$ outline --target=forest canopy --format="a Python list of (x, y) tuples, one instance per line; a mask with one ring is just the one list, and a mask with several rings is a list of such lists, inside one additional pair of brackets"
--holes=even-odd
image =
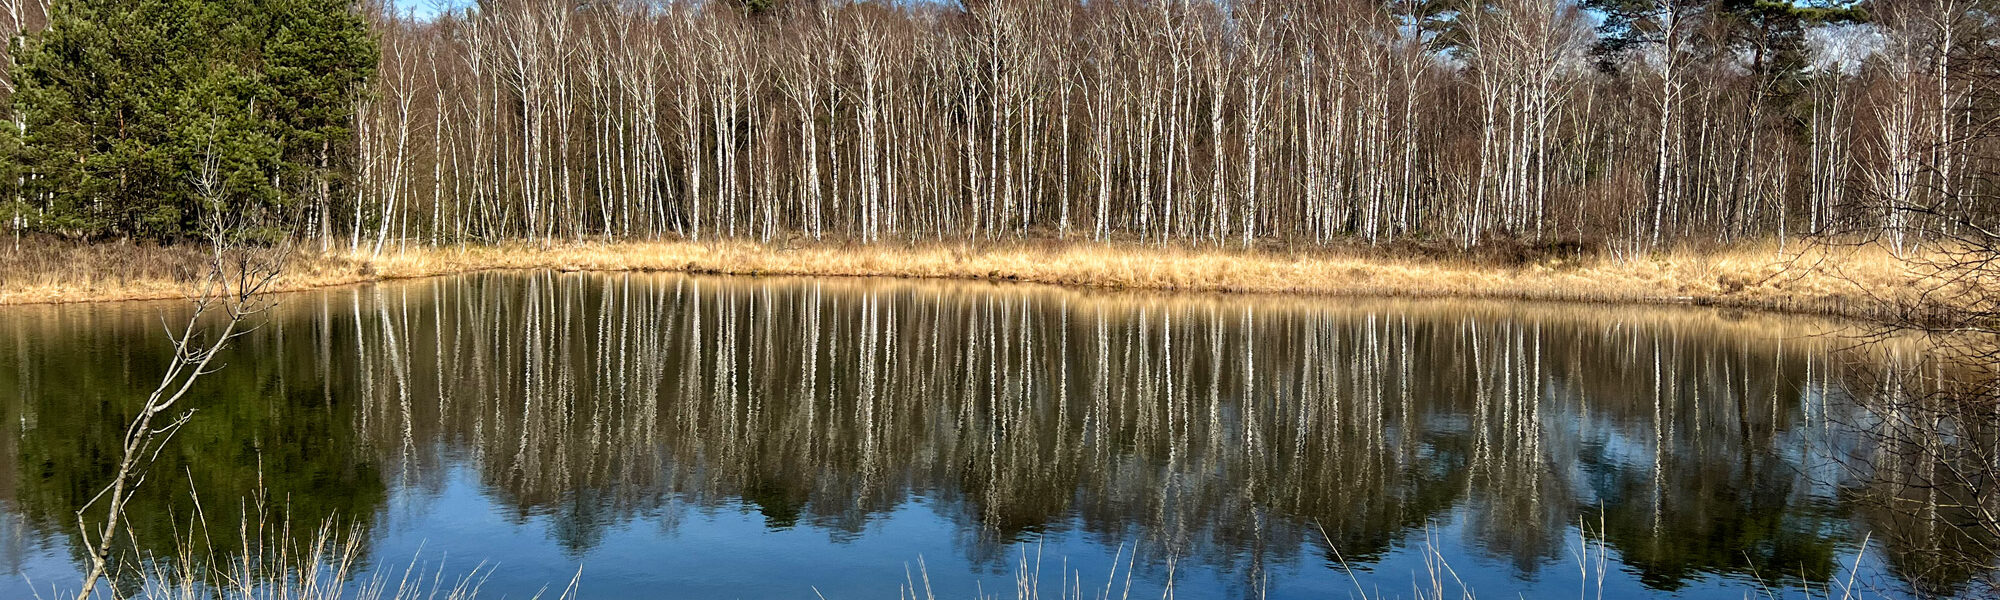
[(326, 193), (351, 154), (355, 105), (376, 65), (377, 55), (366, 21), (345, 0), (57, 0), (47, 5), (47, 27), (22, 38), (10, 74), (14, 145), (12, 191), (32, 228), (85, 238), (112, 236), (172, 240), (200, 236), (202, 214), (226, 214), (265, 226), (281, 226), (299, 198)]

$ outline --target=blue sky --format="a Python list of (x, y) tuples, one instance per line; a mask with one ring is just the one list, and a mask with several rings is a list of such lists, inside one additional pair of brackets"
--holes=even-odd
[(392, 0), (393, 4), (397, 7), (399, 11), (408, 10), (412, 10), (419, 16), (428, 16), (435, 13), (439, 0)]

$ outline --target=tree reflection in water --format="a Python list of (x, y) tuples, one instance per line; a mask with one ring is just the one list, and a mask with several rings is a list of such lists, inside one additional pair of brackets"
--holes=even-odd
[[(163, 472), (189, 472), (205, 498), (244, 493), (257, 481), (308, 517), (347, 514), (372, 527), (390, 489), (442, 491), (454, 467), (471, 467), (485, 494), (520, 522), (547, 517), (551, 535), (573, 555), (607, 544), (607, 532), (641, 521), (671, 534), (690, 512), (748, 503), (771, 529), (812, 528), (846, 540), (869, 535), (867, 525), (914, 501), (939, 514), (975, 564), (1009, 565), (1016, 542), (1075, 530), (1111, 544), (1140, 540), (1140, 563), (1202, 564), (1239, 578), (1247, 595), (1274, 565), (1333, 561), (1319, 526), (1350, 563), (1378, 562), (1440, 520), (1460, 522), (1464, 547), (1508, 561), (1522, 578), (1569, 568), (1579, 520), (1587, 520), (1627, 571), (1651, 588), (1670, 591), (1714, 575), (1825, 583), (1866, 532), (1935, 530), (1950, 520), (1857, 503), (1894, 477), (1835, 466), (1883, 446), (1842, 426), (1862, 422), (1883, 378), (1855, 376), (1814, 320), (1630, 307), (1109, 294), (982, 284), (539, 273), (477, 275), (293, 296), (205, 390), (204, 409)], [(0, 429), (0, 444), (20, 457), (0, 473), (7, 509), (43, 535), (69, 536), (72, 509), (100, 478), (127, 387), (152, 375), (146, 308), (24, 308), (2, 318), (4, 416), (23, 425)], [(1958, 590), (1984, 570), (1919, 567), (1941, 544), (1882, 543), (1888, 568), (1936, 590)], [(136, 522), (138, 544), (167, 546), (175, 521)], [(156, 483), (144, 501), (169, 508), (187, 493), (185, 481)]]

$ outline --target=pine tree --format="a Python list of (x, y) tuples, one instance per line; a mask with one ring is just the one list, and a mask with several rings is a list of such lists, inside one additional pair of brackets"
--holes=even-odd
[[(21, 85), (11, 104), (26, 126), (16, 158), (25, 178), (22, 195), (39, 208), (35, 228), (76, 237), (127, 236), (170, 241), (197, 236), (202, 215), (224, 215), (274, 227), (290, 226), (298, 212), (295, 200), (324, 186), (341, 161), (334, 158), (351, 126), (354, 101), (375, 62), (373, 43), (351, 3), (340, 0), (92, 0), (55, 2), (48, 29), (26, 40), (15, 76)], [(198, 193), (192, 175), (206, 157), (216, 160), (221, 181), (213, 199)]]
[(353, 7), (351, 0), (268, 0), (274, 20), (264, 46), (269, 99), (283, 162), (284, 191), (322, 219), (333, 207), (335, 177), (352, 166), (355, 106), (378, 65), (378, 52), (367, 23)]

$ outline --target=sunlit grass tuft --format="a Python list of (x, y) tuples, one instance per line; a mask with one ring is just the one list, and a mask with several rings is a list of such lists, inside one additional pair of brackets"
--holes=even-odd
[[(176, 542), (177, 552), (171, 556), (141, 556), (116, 577), (122, 585), (100, 587), (89, 598), (129, 598), (135, 600), (477, 600), (493, 566), (482, 562), (465, 570), (415, 555), (399, 567), (391, 564), (371, 571), (365, 567), (367, 531), (329, 517), (308, 531), (295, 530), (290, 513), (269, 510), (260, 491), (238, 528), (239, 536), (225, 545), (210, 536), (213, 530), (198, 510)], [(55, 582), (34, 595), (39, 600), (71, 600), (78, 593)], [(574, 600), (582, 574), (579, 570), (554, 599)], [(549, 598), (551, 590), (545, 589), (531, 598)]]

